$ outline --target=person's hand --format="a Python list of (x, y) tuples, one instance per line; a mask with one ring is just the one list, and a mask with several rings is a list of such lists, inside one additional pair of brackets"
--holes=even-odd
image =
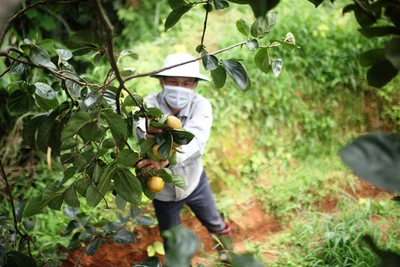
[(151, 127), (148, 130), (147, 134), (146, 132), (146, 137), (147, 139), (151, 138), (155, 138), (155, 135), (162, 133), (164, 131), (161, 128)]
[(156, 161), (149, 159), (143, 159), (136, 164), (136, 173), (140, 174), (141, 175), (147, 174), (148, 172), (152, 170), (156, 171), (156, 172), (165, 167), (170, 163), (167, 161)]

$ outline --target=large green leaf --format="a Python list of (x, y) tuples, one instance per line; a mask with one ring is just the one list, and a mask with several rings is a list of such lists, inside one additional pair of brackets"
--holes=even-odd
[(63, 203), (64, 198), (64, 194), (59, 194), (61, 195), (58, 195), (49, 200), (48, 204), (47, 204), (50, 209), (57, 210), (59, 211), (60, 210)]
[(262, 48), (258, 50), (255, 56), (254, 60), (257, 67), (259, 69), (263, 72), (267, 74), (272, 70), (270, 61), (269, 57), (268, 48)]
[(71, 117), (66, 124), (61, 136), (61, 141), (63, 141), (67, 139), (72, 137), (79, 132), (79, 131), (83, 126), (91, 121), (91, 118), (89, 113), (82, 111), (78, 111), (72, 116)]
[(275, 25), (278, 12), (269, 12), (263, 16), (258, 17), (251, 27), (251, 35), (256, 38), (259, 39), (263, 38), (268, 34), (270, 33), (272, 29)]
[(65, 201), (69, 206), (79, 208), (80, 206), (80, 202), (79, 200), (74, 186), (72, 184), (66, 191), (64, 197)]
[(39, 82), (35, 83), (36, 90), (36, 94), (45, 99), (52, 100), (54, 100), (56, 97), (56, 93), (52, 87), (47, 84)]
[(42, 96), (36, 95), (35, 96), (36, 104), (44, 111), (48, 111), (56, 109), (58, 107), (59, 103), (57, 99), (58, 98), (55, 98), (51, 100), (46, 99), (41, 97)]
[(38, 131), (36, 143), (37, 143), (37, 146), (41, 151), (46, 152), (49, 146), (49, 138), (50, 138), (53, 126), (58, 115), (55, 111), (48, 116), (43, 119), (38, 127)]
[(249, 4), (254, 14), (257, 18), (264, 15), (269, 11), (275, 7), (280, 1), (281, 0), (256, 0), (254, 1), (248, 1), (250, 2)]
[(27, 206), (24, 211), (24, 217), (28, 217), (38, 213), (46, 206), (50, 199), (42, 200), (42, 196), (39, 196), (34, 198), (28, 202)]
[(216, 88), (221, 88), (225, 85), (226, 79), (226, 71), (221, 65), (217, 65), (219, 66), (214, 70), (211, 71), (211, 76), (212, 78)]
[(386, 58), (396, 69), (400, 71), (400, 38), (392, 38), (387, 44), (385, 48), (385, 54)]
[(347, 145), (340, 149), (339, 154), (343, 162), (357, 175), (376, 186), (394, 192), (400, 191), (400, 140), (399, 136), (391, 134), (374, 133), (370, 134), (362, 135)]
[(173, 8), (173, 10), (183, 6), (187, 5), (186, 1), (184, 0), (168, 0), (168, 3), (171, 8), (172, 10)]
[(97, 206), (109, 190), (111, 185), (112, 174), (113, 175), (114, 175), (115, 169), (115, 165), (111, 164), (109, 164), (106, 169), (103, 173), (97, 186), (95, 188), (93, 184), (91, 184), (86, 190), (86, 197), (88, 205), (93, 207)]
[(100, 125), (98, 121), (92, 121), (82, 126), (84, 127), (82, 127), (79, 131), (79, 135), (86, 141), (90, 141), (94, 142), (104, 137), (106, 133), (107, 129), (104, 126)]
[(398, 74), (398, 70), (394, 68), (394, 67), (388, 60), (384, 60), (375, 64), (368, 70), (367, 75), (368, 84), (371, 86), (375, 87), (380, 88), (387, 84), (388, 83)]
[(177, 226), (179, 227), (172, 228), (162, 233), (162, 236), (167, 239), (168, 248), (169, 248), (166, 252), (166, 258), (168, 265), (173, 266), (189, 266), (192, 258), (199, 247), (199, 242), (197, 236), (191, 231), (181, 226)]
[(165, 22), (165, 31), (166, 31), (172, 27), (179, 21), (182, 16), (183, 15), (189, 11), (192, 7), (192, 5), (188, 5), (186, 6), (182, 6), (175, 9), (169, 14)]
[(186, 183), (184, 177), (180, 175), (173, 175), (172, 178), (172, 184), (182, 189), (186, 189)]
[(21, 90), (18, 90), (13, 92), (10, 96), (8, 100), (8, 107), (12, 113), (18, 114), (22, 114), (26, 113), (30, 111), (34, 108), (35, 102), (34, 98), (30, 95), (26, 93)]
[(120, 244), (130, 244), (137, 241), (136, 238), (136, 237), (132, 232), (125, 230), (121, 230), (115, 233), (111, 236), (111, 240), (115, 243)]
[(127, 167), (132, 167), (136, 164), (139, 159), (139, 154), (131, 149), (125, 149), (119, 152), (117, 159), (118, 163)]
[(194, 134), (191, 133), (185, 130), (175, 129), (176, 130), (172, 130), (172, 132), (173, 142), (174, 142), (180, 145), (186, 145), (190, 143), (194, 137)]
[(245, 69), (241, 63), (235, 60), (223, 60), (222, 62), (224, 67), (230, 76), (235, 82), (242, 90), (248, 90), (249, 80), (247, 73)]
[(117, 193), (119, 195), (125, 200), (134, 205), (137, 206), (141, 203), (142, 195), (142, 187), (140, 182), (137, 177), (132, 174), (130, 170), (125, 167), (118, 166), (116, 170), (113, 172), (112, 177), (114, 181), (114, 186)]
[(37, 129), (43, 119), (47, 117), (47, 115), (46, 114), (42, 114), (40, 115), (34, 116), (24, 127), (22, 133), (22, 137), (25, 143), (26, 142), (32, 149), (36, 149), (36, 135)]
[(34, 45), (31, 49), (29, 57), (32, 63), (39, 66), (42, 65), (54, 70), (57, 70), (57, 67), (51, 61), (51, 60), (50, 56), (46, 50), (41, 47)]
[(121, 116), (114, 112), (110, 110), (106, 110), (101, 113), (101, 115), (107, 122), (110, 127), (119, 134), (123, 136), (126, 140), (128, 132), (125, 122)]

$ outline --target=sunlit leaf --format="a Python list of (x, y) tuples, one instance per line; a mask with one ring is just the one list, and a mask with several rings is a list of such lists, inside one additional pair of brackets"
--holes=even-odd
[(236, 27), (238, 31), (247, 37), (251, 36), (250, 35), (250, 24), (244, 19), (242, 18), (236, 21)]
[(246, 40), (246, 45), (250, 51), (254, 51), (258, 49), (259, 45), (259, 44), (258, 40), (254, 39), (253, 40), (247, 41)]
[(249, 81), (248, 76), (246, 71), (241, 63), (235, 60), (223, 60), (222, 62), (224, 67), (230, 76), (235, 82), (242, 90), (246, 90), (249, 84)]
[(270, 33), (272, 29), (275, 25), (278, 12), (268, 12), (266, 15), (258, 17), (251, 27), (251, 35), (256, 38), (259, 39), (263, 38), (268, 34)]
[(218, 66), (218, 58), (213, 55), (208, 54), (207, 52), (203, 51), (201, 54), (202, 61), (203, 65), (206, 70), (215, 70)]

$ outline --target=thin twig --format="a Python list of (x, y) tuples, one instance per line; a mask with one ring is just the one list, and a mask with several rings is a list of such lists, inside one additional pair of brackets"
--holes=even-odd
[[(204, 45), (203, 47), (204, 39), (205, 35), (207, 26), (208, 18), (208, 13), (209, 13), (208, 9), (206, 9), (206, 13), (204, 23), (203, 31), (201, 39), (201, 49), (203, 49)], [(210, 4), (211, 0), (208, 0), (207, 3), (208, 4)]]

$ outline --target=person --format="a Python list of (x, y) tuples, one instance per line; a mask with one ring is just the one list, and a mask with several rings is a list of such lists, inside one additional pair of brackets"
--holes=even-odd
[[(219, 253), (219, 260), (229, 262), (229, 253), (232, 249), (232, 233), (229, 224), (225, 222), (217, 210), (214, 198), (208, 182), (206, 173), (201, 163), (201, 158), (205, 150), (206, 143), (209, 137), (212, 124), (212, 106), (206, 98), (194, 92), (199, 81), (211, 81), (208, 77), (200, 73), (199, 64), (191, 54), (170, 54), (165, 60), (163, 68), (190, 61), (194, 62), (167, 69), (152, 76), (159, 79), (162, 91), (158, 93), (151, 93), (144, 100), (148, 107), (157, 107), (165, 114), (174, 115), (182, 121), (182, 128), (194, 134), (193, 140), (179, 149), (184, 153), (177, 153), (177, 165), (169, 165), (169, 161), (154, 161), (150, 159), (144, 159), (137, 164), (136, 169), (145, 168), (146, 171), (155, 170), (168, 167), (173, 173), (184, 177), (186, 184), (186, 189), (182, 189), (167, 183), (162, 190), (158, 192), (153, 200), (153, 205), (161, 233), (166, 230), (181, 224), (180, 212), (185, 204), (189, 207), (209, 233), (217, 237), (216, 247)], [(136, 125), (136, 136), (139, 141), (143, 137), (154, 138), (156, 133), (161, 133), (162, 129), (152, 127), (147, 134), (144, 119)], [(164, 239), (164, 246), (167, 251), (167, 244)]]

